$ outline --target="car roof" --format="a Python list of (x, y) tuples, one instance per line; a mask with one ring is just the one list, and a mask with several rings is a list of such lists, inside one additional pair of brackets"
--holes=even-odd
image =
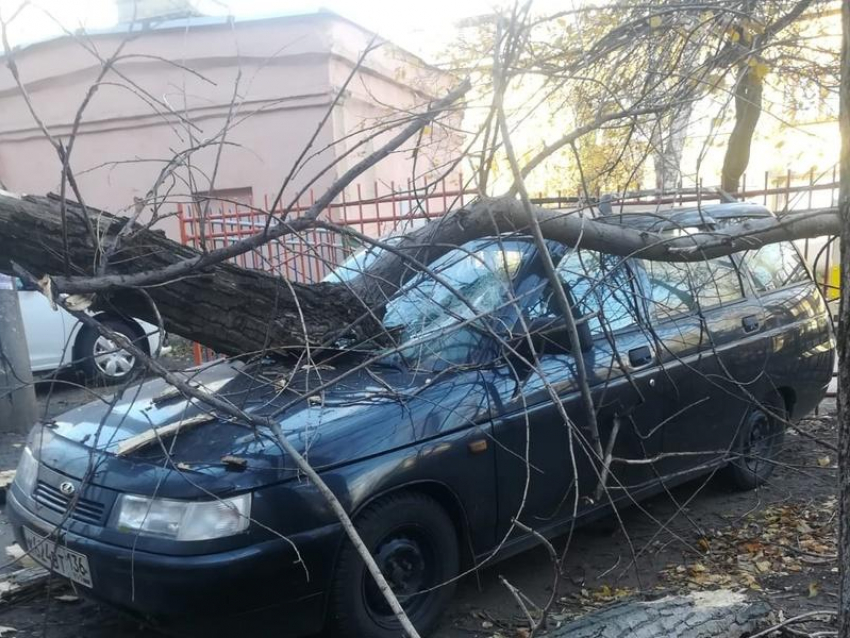
[(628, 210), (618, 211), (596, 218), (596, 221), (627, 226), (633, 228), (658, 232), (675, 228), (692, 227), (720, 224), (725, 220), (734, 219), (772, 217), (773, 213), (765, 206), (746, 202), (734, 202), (681, 208), (642, 210)]

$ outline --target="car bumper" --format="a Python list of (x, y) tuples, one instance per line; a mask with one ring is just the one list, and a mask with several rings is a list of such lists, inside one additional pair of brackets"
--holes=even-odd
[[(93, 587), (78, 586), (81, 593), (181, 634), (194, 635), (232, 635), (235, 630), (243, 632), (250, 626), (250, 635), (301, 636), (319, 631), (323, 624), (325, 591), (332, 569), (332, 562), (342, 532), (340, 526), (332, 525), (285, 539), (277, 539), (222, 553), (193, 556), (176, 556), (137, 551), (65, 532), (59, 537), (62, 545), (88, 557)], [(42, 536), (49, 536), (53, 526), (34, 515), (9, 492), (7, 504), (16, 539), (26, 549), (23, 526)]]

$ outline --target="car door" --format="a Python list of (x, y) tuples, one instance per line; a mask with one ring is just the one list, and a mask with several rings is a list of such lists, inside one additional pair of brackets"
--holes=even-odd
[(739, 428), (753, 401), (762, 399), (765, 376), (767, 350), (764, 337), (765, 311), (763, 303), (751, 293), (748, 282), (738, 269), (737, 258), (727, 256), (691, 263), (692, 283), (699, 312), (704, 322), (709, 338), (702, 348), (706, 351), (705, 358), (710, 368), (712, 391), (718, 398), (706, 405), (706, 413), (710, 418), (710, 426), (703, 430), (706, 440), (702, 441), (703, 449), (721, 452), (702, 459), (705, 463), (726, 456), (724, 452), (732, 448)]
[[(743, 269), (747, 272), (764, 317), (762, 334), (765, 351), (764, 368), (766, 375), (758, 395), (760, 400), (766, 392), (783, 387), (794, 387), (807, 382), (806, 371), (811, 361), (800, 360), (799, 352), (813, 349), (809, 345), (800, 342), (802, 334), (822, 335), (828, 328), (820, 323), (828, 320), (822, 316), (820, 304), (811, 302), (812, 292), (808, 285), (811, 279), (794, 245), (789, 242), (778, 242), (743, 254), (741, 258)], [(816, 336), (814, 347), (816, 352), (819, 341)]]
[(18, 278), (17, 283), (20, 307), (33, 371), (46, 371), (56, 369), (61, 363), (66, 345), (68, 316), (63, 310), (54, 310), (45, 296), (39, 291), (25, 284)]
[[(654, 356), (636, 320), (637, 307), (628, 270), (613, 267), (593, 251), (569, 251), (558, 264), (558, 273), (575, 303), (576, 312), (588, 321), (593, 345), (584, 353), (545, 350), (537, 355), (537, 367), (505, 366), (503, 373), (520, 381), (494, 426), (498, 483), (500, 498), (500, 533), (506, 531), (514, 517), (536, 530), (548, 529), (599, 504), (610, 502), (606, 495), (596, 499), (603, 464), (593, 445), (577, 382), (576, 363), (578, 356), (583, 358), (594, 398), (601, 444), (606, 447), (616, 429), (611, 451), (617, 462), (613, 463), (606, 484), (613, 499), (625, 496), (625, 491), (644, 484), (648, 473), (645, 464), (620, 463), (620, 459), (642, 459), (661, 450), (661, 437), (643, 436), (659, 421), (660, 406), (650, 395)], [(542, 269), (529, 273), (519, 286), (516, 294), (523, 299), (532, 289), (540, 291), (524, 309), (527, 322), (539, 316), (560, 316)]]
[(742, 335), (760, 331), (760, 308), (745, 297), (739, 272), (728, 256), (714, 260), (690, 263), (641, 262), (650, 327), (660, 350), (659, 358), (661, 369), (658, 389), (664, 402), (663, 456), (656, 468), (660, 475), (669, 479), (681, 478), (694, 469), (708, 466), (717, 461), (730, 446), (735, 427), (742, 390), (736, 383), (753, 383), (755, 364), (744, 367), (741, 358), (757, 358), (757, 342), (748, 351), (740, 348)]

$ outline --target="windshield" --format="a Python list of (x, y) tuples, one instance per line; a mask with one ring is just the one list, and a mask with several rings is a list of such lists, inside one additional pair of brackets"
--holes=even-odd
[[(438, 369), (454, 364), (472, 363), (477, 360), (490, 339), (485, 330), (494, 327), (495, 315), (513, 300), (512, 282), (533, 246), (527, 241), (483, 239), (467, 243), (461, 248), (453, 250), (431, 264), (430, 269), (443, 283), (437, 281), (427, 273), (423, 273), (395, 295), (387, 305), (383, 322), (385, 327), (396, 335), (399, 345), (412, 344), (398, 353), (410, 367), (423, 369)], [(477, 316), (482, 317), (458, 329), (456, 324)]]

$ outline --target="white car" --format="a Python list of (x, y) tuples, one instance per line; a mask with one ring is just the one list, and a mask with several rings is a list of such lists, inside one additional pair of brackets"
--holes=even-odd
[[(80, 370), (89, 378), (111, 385), (126, 379), (140, 364), (134, 356), (118, 347), (114, 342), (87, 327), (61, 308), (53, 309), (45, 296), (17, 278), (16, 284), (33, 373), (47, 372), (66, 367), (73, 367)], [(91, 313), (111, 329), (124, 335), (150, 354), (161, 353), (161, 336), (157, 327), (143, 321), (107, 312)]]

